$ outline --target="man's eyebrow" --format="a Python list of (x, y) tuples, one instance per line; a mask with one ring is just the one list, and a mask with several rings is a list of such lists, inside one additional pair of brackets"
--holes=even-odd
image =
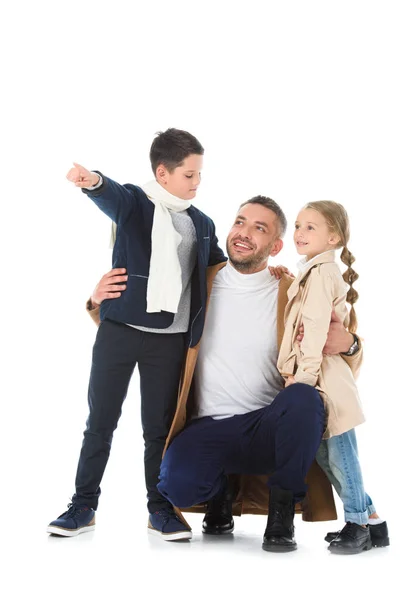
[[(255, 224), (260, 225), (268, 229), (268, 224), (264, 222), (260, 221), (255, 221)], [(247, 221), (247, 219), (246, 217), (241, 215), (237, 215), (236, 220), (240, 220)]]

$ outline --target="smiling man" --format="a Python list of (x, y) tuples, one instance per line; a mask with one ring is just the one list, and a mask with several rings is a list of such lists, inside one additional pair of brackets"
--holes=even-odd
[[(321, 440), (325, 419), (324, 406), (316, 388), (299, 383), (282, 390), (282, 380), (276, 366), (279, 342), (283, 329), (283, 310), (287, 300), (286, 291), (290, 282), (279, 281), (268, 272), (268, 257), (277, 255), (283, 246), (282, 238), (286, 228), (286, 219), (280, 207), (270, 198), (258, 196), (241, 205), (227, 240), (228, 263), (215, 266), (206, 320), (197, 358), (188, 357), (176, 414), (161, 467), (159, 490), (175, 507), (187, 508), (203, 503), (209, 503), (202, 530), (206, 533), (222, 533), (233, 530), (232, 514), (228, 509), (221, 522), (221, 507), (226, 496), (228, 474), (268, 474), (269, 499), (268, 520), (263, 542), (264, 551), (287, 552), (296, 549), (293, 524), (295, 505), (304, 499), (307, 487), (305, 480)], [(352, 336), (344, 331), (337, 351), (346, 352), (351, 344)], [(194, 406), (189, 407), (191, 374), (186, 375), (190, 368), (194, 371)], [(188, 413), (193, 416), (184, 429), (179, 432)]]

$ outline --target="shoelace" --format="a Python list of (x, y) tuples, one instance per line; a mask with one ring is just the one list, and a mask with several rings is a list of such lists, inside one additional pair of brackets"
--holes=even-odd
[(87, 507), (80, 505), (78, 505), (73, 503), (69, 503), (67, 512), (64, 514), (69, 517), (75, 517), (73, 516), (78, 515)]
[(351, 522), (347, 522), (346, 524), (340, 533), (339, 536), (348, 537), (354, 540), (357, 536), (357, 532), (359, 531), (359, 527), (360, 526), (355, 523)]
[(157, 511), (155, 511), (155, 514), (159, 515), (162, 519), (163, 520), (163, 524), (165, 524), (168, 520), (173, 519), (178, 520), (176, 521), (181, 522), (179, 518), (175, 513), (173, 510), (165, 509), (161, 509)]

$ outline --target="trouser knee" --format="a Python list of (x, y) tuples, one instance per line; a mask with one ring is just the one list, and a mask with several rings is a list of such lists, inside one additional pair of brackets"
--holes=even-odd
[(174, 472), (161, 468), (159, 480), (157, 487), (158, 491), (170, 502), (175, 506), (183, 508), (188, 508), (195, 505), (199, 502), (199, 491), (198, 484), (194, 481), (189, 480), (186, 476), (178, 472)]

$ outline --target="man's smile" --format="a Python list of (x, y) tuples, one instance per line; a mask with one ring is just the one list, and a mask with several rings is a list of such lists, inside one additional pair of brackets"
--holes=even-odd
[(241, 252), (245, 252), (253, 250), (253, 247), (250, 245), (240, 240), (237, 240), (233, 242), (233, 245), (237, 251)]

